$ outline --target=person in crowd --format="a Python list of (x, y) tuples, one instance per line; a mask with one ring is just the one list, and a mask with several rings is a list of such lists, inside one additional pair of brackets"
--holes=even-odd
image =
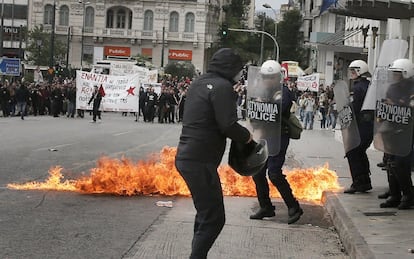
[(319, 110), (321, 118), (320, 119), (320, 128), (323, 129), (328, 128), (327, 123), (327, 96), (324, 90), (321, 90), (321, 93), (319, 97)]
[(75, 86), (71, 83), (69, 83), (69, 86), (67, 90), (67, 95), (66, 95), (68, 102), (68, 106), (67, 117), (70, 118), (68, 117), (74, 118), (75, 113), (76, 109), (76, 90)]
[(62, 94), (60, 86), (56, 83), (55, 82), (52, 86), (51, 97), (51, 106), (52, 110), (51, 115), (52, 113), (53, 117), (59, 117), (60, 110), (61, 108), (61, 104)]
[[(254, 214), (250, 216), (250, 219), (262, 219), (265, 217), (271, 217), (275, 216), (275, 206), (272, 205), (269, 193), (269, 186), (266, 174), (267, 174), (270, 181), (278, 190), (288, 208), (288, 224), (294, 223), (300, 218), (303, 213), (303, 211), (299, 203), (292, 193), (292, 190), (282, 170), (283, 165), (285, 161), (286, 154), (290, 139), (288, 132), (288, 126), (282, 121), (280, 139), (280, 151), (275, 155), (269, 155), (266, 166), (257, 174), (253, 176), (256, 187), (256, 191), (260, 207), (260, 209)], [(264, 81), (269, 81), (266, 83), (272, 87), (270, 88), (276, 88), (276, 84), (280, 84), (282, 75), (280, 65), (277, 61), (269, 60), (263, 63), (260, 70)], [(290, 111), (294, 98), (292, 93), (285, 84), (283, 84), (282, 91), (282, 102), (281, 104), (282, 116), (288, 119), (290, 115)], [(261, 96), (262, 101), (269, 101), (273, 100), (275, 95), (272, 93), (262, 97)], [(265, 140), (268, 142), (272, 141), (274, 135)]]
[(145, 108), (146, 93), (143, 87), (141, 86), (139, 89), (139, 106), (138, 117), (141, 116), (143, 116), (144, 120), (145, 123), (146, 119), (144, 108)]
[(327, 115), (329, 118), (329, 125), (330, 125), (332, 130), (334, 131), (336, 127), (336, 125), (338, 113), (336, 106), (336, 103), (334, 99), (328, 99), (328, 104), (329, 102)]
[(358, 192), (363, 193), (372, 189), (370, 175), (370, 163), (366, 152), (373, 140), (373, 123), (374, 121), (372, 112), (366, 111), (362, 112), (361, 109), (370, 83), (367, 78), (371, 76), (368, 69), (368, 66), (364, 60), (355, 60), (349, 64), (348, 68), (350, 72), (350, 77), (353, 82), (352, 91), (352, 103), (353, 110), (358, 127), (360, 138), (360, 144), (346, 153), (352, 179), (352, 183), (350, 187), (345, 189), (343, 193), (352, 194)]
[(0, 103), (3, 115), (3, 117), (9, 117), (10, 115), (9, 106), (11, 101), (9, 89), (4, 85), (0, 83)]
[(148, 122), (154, 122), (154, 120), (158, 96), (155, 92), (153, 87), (150, 87), (146, 97), (146, 103), (145, 107), (146, 117)]
[(26, 113), (27, 103), (28, 102), (30, 97), (30, 93), (25, 84), (19, 84), (21, 85), (17, 88), (15, 96), (19, 113), (22, 120), (24, 120), (24, 117)]
[(186, 99), (181, 133), (177, 150), (175, 161), (176, 168), (185, 181), (191, 193), (196, 212), (190, 259), (196, 259), (207, 258), (208, 252), (220, 233), (225, 223), (225, 215), (222, 188), (217, 170), (224, 154), (227, 137), (240, 143), (255, 144), (249, 131), (238, 123), (236, 96), (235, 88), (241, 87), (234, 80), (242, 70), (243, 64), (241, 58), (233, 49), (223, 48), (214, 53), (209, 63), (206, 73), (195, 79), (189, 88)]
[(36, 116), (39, 114), (40, 104), (40, 100), (41, 96), (38, 85), (33, 85), (31, 89), (30, 90), (30, 95), (32, 110), (33, 111), (33, 115)]
[(93, 93), (88, 103), (89, 106), (92, 101), (93, 103), (93, 110), (92, 108), (93, 116), (93, 120), (90, 122), (95, 123), (97, 118), (97, 116), (100, 121), (101, 119), (101, 111), (99, 110), (102, 99), (102, 93), (99, 89), (98, 85), (96, 85), (95, 84)]
[(167, 89), (166, 86), (163, 86), (160, 94), (158, 97), (157, 105), (158, 107), (158, 122), (161, 123), (166, 123), (167, 121), (167, 113), (169, 108), (169, 104), (167, 102), (169, 94)]
[(177, 97), (173, 87), (170, 87), (168, 90), (167, 103), (168, 107), (167, 114), (168, 122), (171, 123), (175, 123), (175, 114), (176, 106), (178, 103)]
[(178, 122), (182, 122), (183, 118), (185, 103), (186, 98), (187, 88), (180, 89), (179, 97), (180, 95), (178, 106), (179, 112), (178, 118)]
[(308, 92), (304, 95), (306, 96), (304, 102), (304, 110), (305, 116), (304, 129), (307, 129), (312, 130), (313, 128), (314, 120), (314, 116), (315, 112), (316, 104), (315, 100), (311, 92)]
[(299, 97), (298, 104), (298, 109), (299, 117), (301, 122), (304, 122), (305, 115), (305, 111), (304, 111), (306, 107), (305, 105), (306, 95), (307, 94), (303, 94)]

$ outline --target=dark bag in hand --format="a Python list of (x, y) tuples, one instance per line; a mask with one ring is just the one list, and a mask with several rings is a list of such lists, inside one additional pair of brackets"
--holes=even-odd
[(287, 119), (282, 116), (284, 122), (288, 127), (289, 137), (292, 139), (300, 139), (301, 135), (301, 133), (303, 130), (302, 124), (301, 123), (298, 119), (295, 114), (291, 113), (289, 117), (289, 119)]

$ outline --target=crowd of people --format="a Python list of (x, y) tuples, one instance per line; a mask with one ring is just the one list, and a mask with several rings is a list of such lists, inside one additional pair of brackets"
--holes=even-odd
[[(12, 117), (19, 116), (23, 121), (25, 116), (49, 115), (55, 117), (65, 116), (69, 118), (84, 118), (85, 110), (76, 109), (76, 81), (72, 78), (55, 78), (52, 83), (46, 82), (37, 83), (31, 82), (23, 82), (19, 80), (0, 82), (0, 104), (3, 117)], [(157, 116), (159, 123), (173, 123), (182, 121), (187, 89), (192, 80), (188, 77), (179, 78), (170, 75), (166, 75), (160, 80), (161, 84), (160, 93), (156, 92), (154, 87), (140, 87), (138, 116), (142, 116), (145, 122), (153, 122)], [(92, 122), (96, 122), (96, 119), (101, 119), (101, 110), (100, 105), (102, 97), (100, 93), (96, 94), (92, 94), (90, 98), (93, 107), (90, 112), (93, 117)], [(127, 116), (127, 113), (122, 114)]]

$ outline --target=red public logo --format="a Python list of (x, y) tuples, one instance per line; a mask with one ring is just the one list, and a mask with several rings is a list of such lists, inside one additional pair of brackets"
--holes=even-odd
[(192, 59), (192, 51), (190, 50), (176, 50), (170, 49), (169, 52), (169, 56), (168, 54), (169, 59), (174, 60), (182, 60), (191, 61)]

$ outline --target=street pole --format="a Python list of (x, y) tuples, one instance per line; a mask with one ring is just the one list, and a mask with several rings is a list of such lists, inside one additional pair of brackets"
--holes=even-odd
[(161, 68), (165, 67), (164, 66), (164, 50), (165, 34), (165, 26), (163, 26), (162, 31), (162, 42), (161, 57)]
[(50, 49), (51, 47), (50, 54), (50, 58), (49, 67), (52, 68), (53, 68), (54, 64), (54, 51), (55, 33), (55, 22), (56, 14), (55, 16), (56, 8), (56, 0), (54, 0), (52, 14), (52, 27), (51, 38)]
[(85, 3), (86, 2), (82, 1), (83, 11), (83, 19), (81, 33), (81, 57), (80, 62), (81, 70), (83, 70), (83, 63), (84, 47), (84, 35), (85, 19)]
[[(274, 20), (275, 18), (274, 23), (275, 31), (274, 35), (276, 39), (277, 37), (277, 14), (276, 10), (272, 8), (269, 4), (266, 3), (262, 5), (263, 7), (268, 8), (272, 10), (274, 14)], [(275, 54), (275, 50), (276, 46), (274, 46), (274, 52)]]
[(4, 56), (3, 55), (3, 40), (4, 24), (4, 0), (2, 0), (1, 13), (1, 24), (0, 28), (1, 26), (0, 35), (0, 57)]
[(67, 43), (66, 59), (66, 69), (68, 69), (69, 59), (70, 42), (71, 27), (70, 25), (68, 28)]
[(246, 29), (242, 29), (228, 28), (229, 31), (243, 32), (256, 33), (260, 33), (268, 36), (273, 40), (276, 51), (277, 52), (273, 54), (276, 56), (276, 61), (280, 60), (279, 59), (279, 46), (275, 38), (270, 34), (264, 31), (250, 30)]
[[(259, 64), (260, 66), (263, 62), (263, 58), (264, 46), (264, 36), (262, 33), (261, 38), (261, 46), (260, 57)], [(265, 23), (266, 17), (266, 13), (263, 12), (262, 29), (264, 32), (265, 28)]]

